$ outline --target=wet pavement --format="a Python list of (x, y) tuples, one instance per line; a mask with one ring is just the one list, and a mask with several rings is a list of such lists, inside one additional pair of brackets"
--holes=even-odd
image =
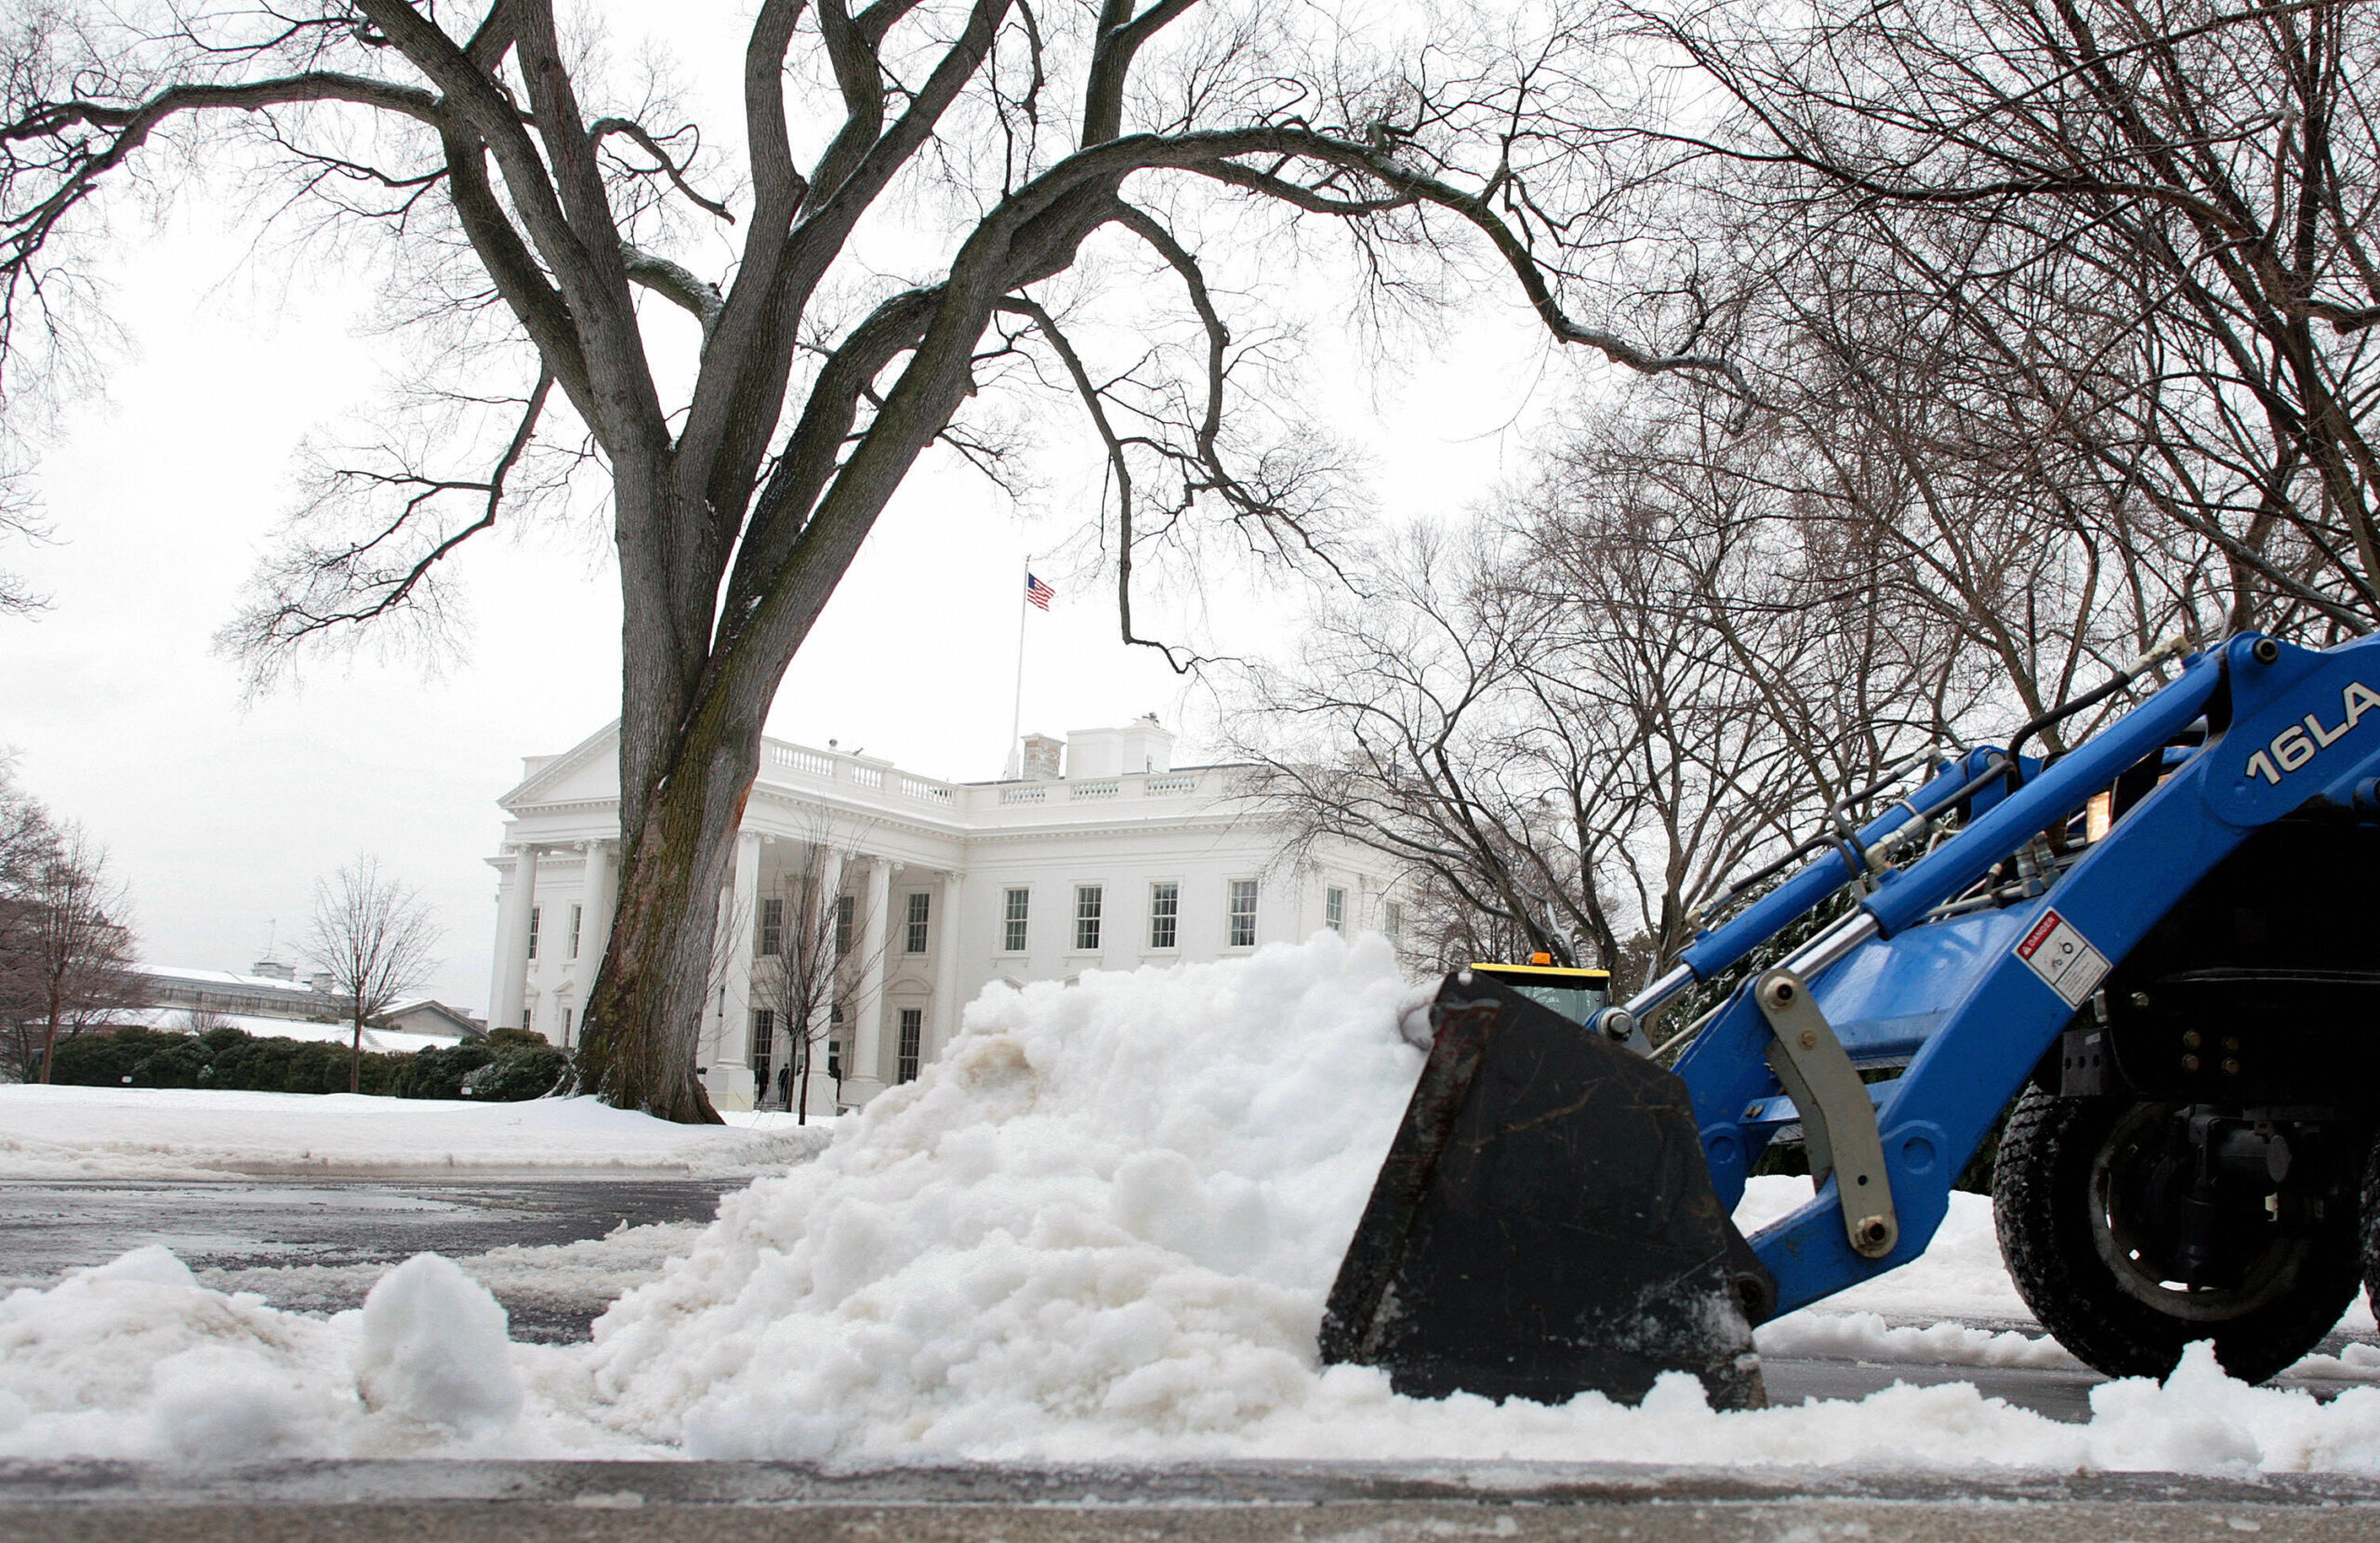
[(776, 1538), (865, 1543), (1448, 1543), (1461, 1540), (1625, 1539), (1633, 1543), (2193, 1543), (2256, 1534), (2256, 1543), (2326, 1543), (2380, 1536), (2380, 1488), (2368, 1480), (2293, 1474), (2232, 1479), (2156, 1474), (2023, 1474), (1949, 1478), (1876, 1471), (1717, 1470), (1616, 1464), (1207, 1464), (1053, 1468), (1012, 1465), (853, 1470), (790, 1463), (464, 1462), (290, 1462), (223, 1469), (100, 1462), (0, 1463), (0, 1534), (20, 1543), (114, 1543), (128, 1537), (191, 1543), (278, 1543), (284, 1539), (734, 1543)]
[[(0, 1287), (47, 1285), (67, 1270), (104, 1263), (133, 1248), (157, 1243), (169, 1247), (208, 1285), (263, 1291), (276, 1301), (315, 1312), (357, 1306), (379, 1271), (426, 1250), (460, 1259), (504, 1248), (550, 1246), (606, 1236), (619, 1228), (712, 1220), (720, 1195), (749, 1180), (626, 1179), (430, 1182), (394, 1178), (381, 1180), (278, 1182), (0, 1181)], [(500, 1287), (517, 1339), (552, 1341), (583, 1339), (592, 1319), (608, 1304), (608, 1294), (511, 1292)], [(303, 1279), (300, 1300), (274, 1288), (278, 1272)]]

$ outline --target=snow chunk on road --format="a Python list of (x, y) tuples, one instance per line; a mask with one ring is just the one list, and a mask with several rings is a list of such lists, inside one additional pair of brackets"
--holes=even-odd
[(327, 1176), (404, 1171), (603, 1172), (710, 1177), (779, 1171), (823, 1148), (831, 1130), (815, 1125), (680, 1126), (578, 1097), (501, 1103), (340, 1095), (0, 1085), (0, 1179), (205, 1179), (230, 1174)]
[(507, 1313), (489, 1290), (437, 1254), (421, 1254), (389, 1273), (372, 1289), (361, 1310), (357, 1383), (364, 1405), (415, 1423), (442, 1426), (467, 1439), (501, 1430), (512, 1422), (524, 1402), (520, 1378), (510, 1361)]

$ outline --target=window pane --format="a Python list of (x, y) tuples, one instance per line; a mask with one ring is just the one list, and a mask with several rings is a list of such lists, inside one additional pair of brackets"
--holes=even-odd
[(1179, 903), (1179, 885), (1174, 882), (1159, 882), (1152, 885), (1151, 895), (1149, 947), (1154, 950), (1169, 950), (1176, 947)]
[(1256, 940), (1256, 917), (1258, 885), (1255, 879), (1230, 881), (1230, 906), (1227, 933), (1227, 947), (1252, 947)]
[(1018, 888), (1006, 890), (1003, 917), (1002, 952), (1022, 953), (1026, 950), (1029, 889)]
[[(758, 1009), (752, 1013), (751, 1063), (754, 1075), (756, 1104), (765, 1106), (774, 1095), (770, 1075), (774, 1056), (774, 1015), (769, 1009)], [(565, 1032), (567, 1028), (567, 1014), (565, 1010)]]
[(931, 898), (929, 893), (918, 892), (907, 895), (906, 952), (912, 955), (926, 953), (928, 948)]
[(897, 1081), (905, 1083), (915, 1080), (919, 1074), (921, 1048), (922, 1027), (922, 1009), (901, 1009), (899, 1014)]

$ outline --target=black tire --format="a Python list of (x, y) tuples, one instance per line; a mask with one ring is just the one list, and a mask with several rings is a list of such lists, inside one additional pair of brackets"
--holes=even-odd
[(2211, 1338), (2226, 1372), (2250, 1383), (2267, 1379), (2308, 1353), (2334, 1328), (2360, 1285), (2361, 1229), (2344, 1217), (2311, 1236), (2273, 1237), (2241, 1268), (2240, 1286), (2189, 1290), (2163, 1278), (2150, 1249), (2136, 1246), (2157, 1219), (2126, 1218), (2116, 1197), (2134, 1191), (2123, 1176), (2170, 1121), (2173, 1107), (2117, 1099), (2059, 1099), (2029, 1086), (2016, 1106), (2000, 1144), (1993, 1186), (1996, 1230), (2008, 1272), (2028, 1306), (2065, 1349), (2106, 1375), (2165, 1377), (2188, 1343)]

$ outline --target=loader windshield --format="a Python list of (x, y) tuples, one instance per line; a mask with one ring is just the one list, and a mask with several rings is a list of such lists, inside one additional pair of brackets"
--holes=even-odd
[(1608, 1002), (1609, 971), (1558, 968), (1547, 966), (1474, 963), (1471, 969), (1491, 975), (1518, 994), (1580, 1023)]

